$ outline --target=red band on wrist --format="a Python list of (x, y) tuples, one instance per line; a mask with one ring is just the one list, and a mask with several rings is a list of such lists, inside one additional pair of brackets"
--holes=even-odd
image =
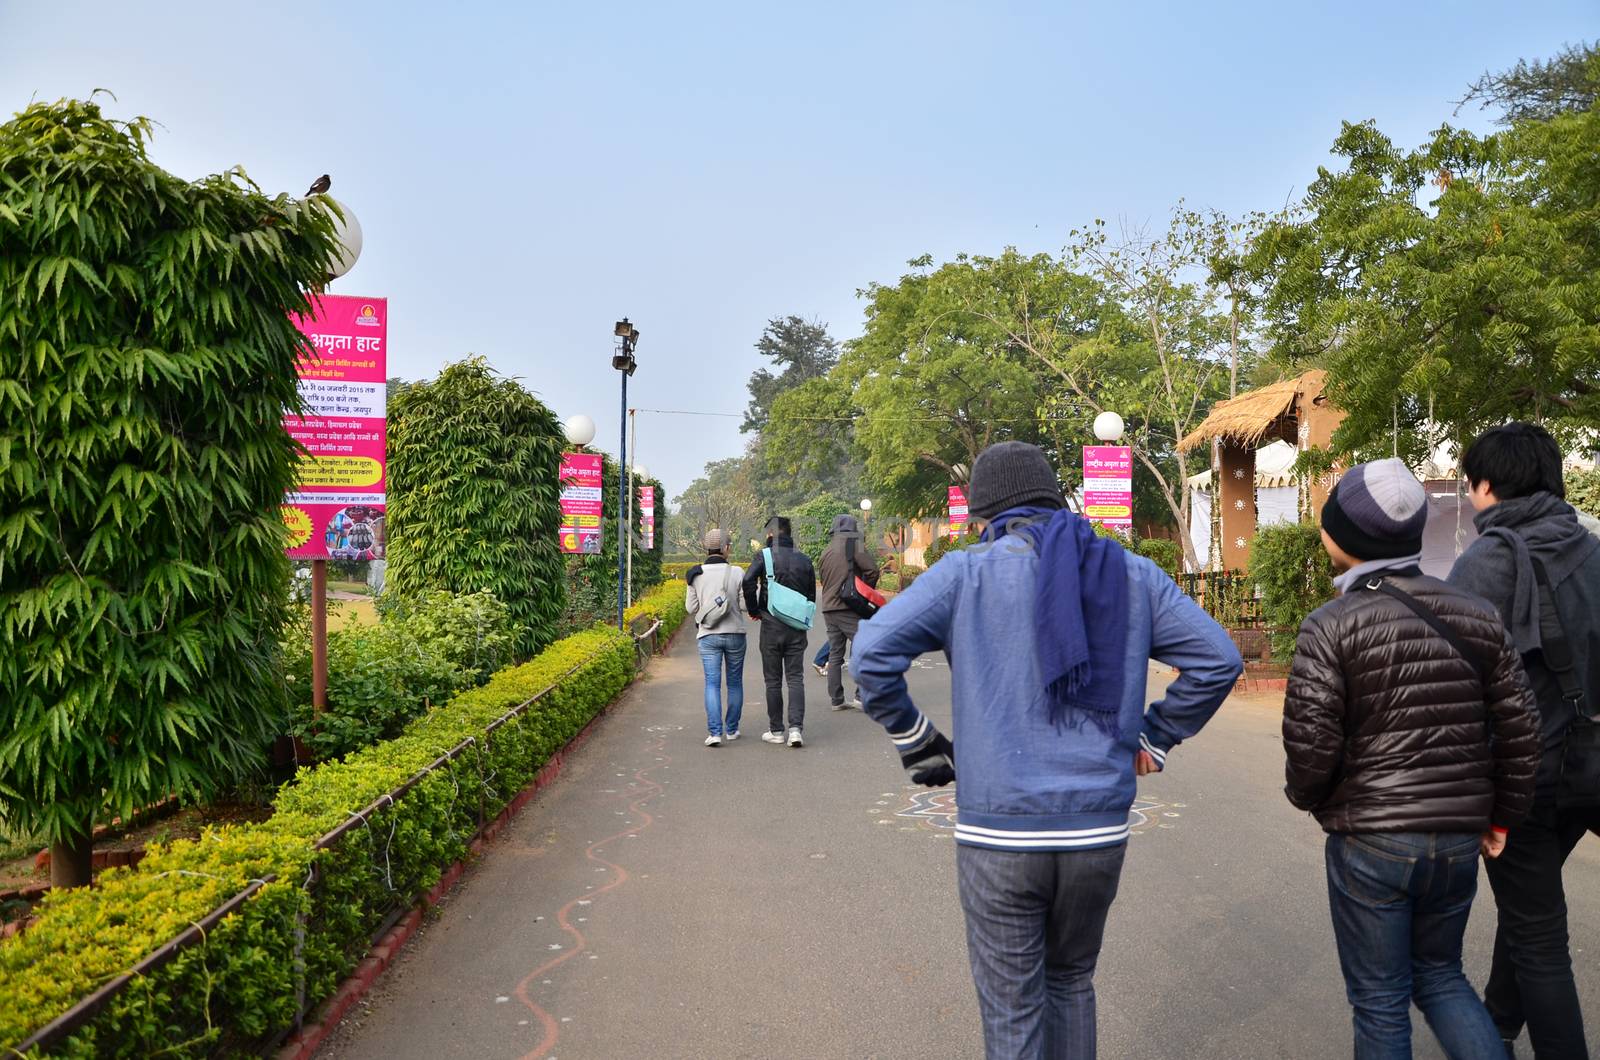
[(1500, 826), (1491, 826), (1491, 831), (1499, 835), (1503, 836), (1508, 834), (1508, 829)]

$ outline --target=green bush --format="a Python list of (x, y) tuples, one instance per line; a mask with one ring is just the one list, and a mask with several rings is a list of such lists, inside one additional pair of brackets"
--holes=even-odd
[[(219, 827), (202, 837), (155, 848), (138, 868), (107, 871), (94, 889), (51, 892), (31, 930), (0, 944), (0, 1051), (13, 1047), (95, 988), (120, 973), (257, 878), (276, 876), (236, 913), (215, 926), (205, 941), (117, 995), (100, 1015), (51, 1055), (87, 1057), (254, 1053), (293, 1024), (299, 987), (310, 1007), (329, 996), (362, 956), (373, 933), (396, 904), (416, 901), (465, 850), (480, 813), (496, 815), (554, 754), (627, 685), (633, 673), (633, 650), (628, 636), (599, 627), (556, 643), (532, 661), (498, 673), (486, 684), (416, 718), (399, 737), (302, 771), (277, 795), (275, 816), (261, 824)], [(313, 852), (314, 841), (469, 737), (481, 739), (482, 760), (474, 747), (379, 811), (328, 851)], [(548, 695), (483, 740), (486, 727), (512, 707), (549, 688)], [(297, 975), (297, 917), (303, 918), (304, 932)]]
[(1250, 574), (1260, 590), (1262, 620), (1272, 630), (1273, 655), (1286, 660), (1292, 656), (1297, 632), (1307, 615), (1333, 597), (1332, 567), (1322, 543), (1319, 528), (1309, 524), (1278, 524), (1260, 528), (1253, 541)]
[(445, 702), (453, 693), (480, 684), (509, 661), (517, 635), (507, 607), (488, 592), (458, 596), (435, 590), (412, 597), (384, 596), (378, 625), (353, 624), (328, 635), (328, 701), (323, 713), (312, 712), (310, 637), (299, 627), (285, 648), (285, 678), (290, 697), (290, 732), (306, 743), (321, 761), (397, 736), (406, 723), (434, 704)]
[(913, 565), (901, 565), (898, 570), (899, 590), (908, 589), (919, 575), (925, 572), (926, 568)]
[(943, 534), (925, 549), (924, 558), (927, 567), (931, 567), (941, 558), (950, 552), (964, 549), (978, 542), (981, 536), (976, 533), (970, 532), (953, 538)]
[(639, 599), (627, 610), (625, 617), (628, 622), (643, 615), (649, 615), (660, 620), (662, 624), (658, 643), (665, 645), (686, 618), (686, 586), (676, 581), (665, 583)]
[(488, 591), (506, 603), (519, 630), (518, 655), (531, 656), (553, 640), (564, 605), (563, 558), (559, 550), (559, 465), (565, 438), (555, 414), (515, 381), (498, 377), (481, 357), (448, 365), (435, 380), (408, 384), (399, 391), (389, 409), (389, 480), (387, 589), (407, 597), (438, 589), (461, 594)]
[(1600, 470), (1567, 470), (1564, 476), (1567, 498), (1574, 507), (1593, 517), (1600, 518)]
[(840, 515), (856, 515), (855, 507), (830, 493), (824, 492), (792, 511), (790, 515), (791, 527), (796, 547), (809, 556), (813, 564), (819, 564), (821, 555), (831, 541), (833, 520)]
[(331, 215), (285, 196), (269, 197), (234, 173), (191, 181), (164, 171), (148, 156), (149, 121), (112, 122), (91, 102), (34, 103), (0, 128), (0, 645), (0, 816), (8, 828), (82, 848), (95, 818), (131, 812), (173, 794), (203, 798), (256, 772), (285, 713), (273, 646), (286, 616), (283, 495), (294, 484), (299, 452), (281, 425), (284, 410), (298, 408), (297, 359), (310, 348), (290, 317), (309, 308), (304, 292), (323, 279), (335, 240)]
[(671, 562), (662, 564), (662, 573), (665, 578), (670, 579), (683, 580), (689, 570), (700, 564), (699, 560), (691, 562)]
[(1158, 538), (1141, 538), (1134, 543), (1133, 551), (1137, 554), (1153, 561), (1174, 579), (1178, 577), (1182, 567), (1182, 548), (1177, 542)]

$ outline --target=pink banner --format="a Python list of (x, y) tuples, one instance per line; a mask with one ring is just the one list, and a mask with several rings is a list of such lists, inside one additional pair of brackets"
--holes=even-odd
[(324, 294), (315, 298), (313, 314), (294, 318), (295, 326), (310, 339), (315, 355), (301, 360), (299, 392), (307, 411), (304, 416), (285, 416), (284, 427), (304, 448), (296, 489), (285, 497), (281, 513), (290, 532), (290, 558), (383, 559), (385, 554), (387, 299)]
[(1084, 498), (1083, 514), (1092, 521), (1125, 533), (1132, 533), (1132, 448), (1120, 446), (1085, 446), (1083, 452)]
[(640, 486), (639, 491), (639, 503), (641, 514), (643, 545), (645, 550), (653, 550), (655, 546), (655, 486)]
[(948, 533), (951, 538), (956, 538), (964, 535), (969, 519), (969, 512), (967, 499), (963, 487), (951, 485), (948, 489), (948, 501), (947, 499), (949, 527)]
[(602, 546), (603, 482), (602, 456), (598, 453), (563, 453), (559, 474), (561, 486), (560, 503), (561, 512), (560, 547), (562, 552), (577, 554), (599, 554)]

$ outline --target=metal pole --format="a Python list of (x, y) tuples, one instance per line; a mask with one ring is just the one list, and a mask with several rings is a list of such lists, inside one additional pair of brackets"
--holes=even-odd
[(628, 457), (627, 450), (627, 388), (628, 374), (625, 370), (621, 372), (621, 396), (619, 426), (621, 461), (619, 469), (618, 538), (618, 559), (617, 621), (619, 630), (625, 630), (625, 593), (626, 571), (624, 559), (630, 549), (628, 537), (627, 512)]
[(327, 685), (327, 559), (312, 559), (312, 606), (313, 702), (314, 715), (322, 713), (326, 707)]

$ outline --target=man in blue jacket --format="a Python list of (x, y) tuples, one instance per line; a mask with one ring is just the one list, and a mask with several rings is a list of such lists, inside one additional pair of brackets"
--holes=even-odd
[[(913, 782), (934, 786), (958, 782), (958, 879), (988, 1058), (1093, 1058), (1096, 1050), (1094, 973), (1109, 908), (1117, 892), (1138, 776), (1162, 770), (1172, 748), (1204, 727), (1231, 689), (1243, 665), (1229, 637), (1154, 564), (1094, 535), (1089, 522), (1066, 510), (1056, 474), (1037, 446), (1008, 441), (987, 448), (974, 463), (969, 498), (971, 513), (989, 523), (979, 544), (944, 557), (859, 630), (852, 667), (868, 714), (887, 729)], [(917, 656), (936, 649), (946, 653), (952, 676), (954, 744), (909, 699), (904, 673)], [(1147, 665), (1152, 657), (1181, 671), (1163, 698), (1145, 709)]]

